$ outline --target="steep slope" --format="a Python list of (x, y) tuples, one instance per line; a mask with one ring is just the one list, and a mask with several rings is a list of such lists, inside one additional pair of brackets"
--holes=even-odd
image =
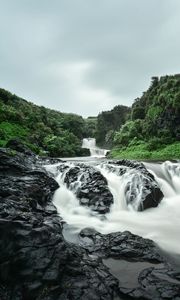
[(97, 127), (95, 135), (97, 142), (98, 145), (104, 147), (108, 147), (108, 148), (112, 147), (112, 143), (115, 131), (119, 130), (121, 126), (125, 123), (130, 113), (130, 108), (126, 106), (122, 105), (118, 105), (113, 108), (114, 109), (107, 111), (100, 112), (97, 118)]
[(159, 77), (153, 77), (149, 89), (143, 93), (142, 97), (138, 98), (134, 101), (128, 121), (115, 133), (113, 147), (114, 145), (113, 156), (133, 158), (166, 158), (180, 158), (180, 147), (179, 143), (180, 139), (180, 74), (176, 75)]
[(63, 113), (40, 106), (34, 104), (12, 94), (4, 89), (0, 89), (0, 146), (4, 146), (10, 139), (18, 137), (28, 145), (34, 151), (39, 154), (47, 153), (51, 156), (68, 156), (81, 155), (83, 150), (81, 148), (81, 141), (84, 135), (85, 129), (85, 120), (79, 115)]

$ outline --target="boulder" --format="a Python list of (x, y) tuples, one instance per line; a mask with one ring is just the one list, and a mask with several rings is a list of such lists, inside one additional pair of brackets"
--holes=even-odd
[(91, 228), (84, 228), (79, 234), (79, 241), (80, 245), (84, 248), (90, 253), (92, 253), (104, 258), (110, 258), (120, 259), (120, 258), (132, 261), (147, 261), (157, 263), (164, 261), (164, 258), (160, 255), (160, 251), (153, 241), (149, 240), (150, 239), (145, 239), (139, 236), (135, 235), (128, 231), (121, 232), (117, 232), (104, 235)]
[(180, 273), (178, 273), (166, 265), (166, 266), (157, 267), (153, 267), (147, 268), (141, 271), (138, 277), (138, 282), (136, 286), (132, 288), (124, 287), (120, 284), (119, 288), (120, 294), (124, 296), (125, 299), (130, 297), (132, 299), (153, 299), (151, 300), (157, 299), (157, 300), (161, 299), (165, 299), (180, 300)]
[(164, 196), (154, 177), (146, 168), (143, 163), (127, 160), (120, 160), (116, 161), (109, 161), (106, 168), (110, 168), (113, 172), (113, 167), (115, 167), (115, 171), (118, 175), (122, 177), (122, 181), (125, 186), (125, 197), (127, 206), (131, 207), (135, 210), (142, 211), (149, 208), (158, 206)]
[(180, 290), (180, 274), (179, 270), (175, 270), (167, 259), (166, 255), (157, 247), (153, 241), (135, 235), (127, 231), (123, 232), (112, 233), (104, 235), (99, 233), (93, 229), (89, 228), (84, 228), (79, 235), (79, 244), (91, 255), (103, 258), (103, 263), (108, 266), (109, 270), (114, 277), (118, 279), (119, 283), (118, 292), (117, 291), (118, 297), (116, 299), (164, 299), (174, 299), (179, 300)]
[[(103, 235), (92, 229), (84, 229), (79, 235), (79, 244), (74, 244), (66, 241), (63, 236), (62, 226), (62, 220), (52, 202), (53, 193), (58, 187), (57, 183), (43, 168), (34, 157), (20, 152), (15, 152), (10, 149), (0, 149), (0, 300), (85, 300), (144, 299), (179, 299), (180, 290), (179, 286), (180, 273), (172, 269), (166, 261), (157, 246), (151, 241), (126, 232)], [(66, 178), (70, 188), (75, 182), (79, 183), (79, 178), (85, 176), (82, 182), (82, 187), (95, 184), (96, 178), (100, 185), (106, 186), (107, 182), (96, 173), (94, 167), (85, 175), (77, 169), (73, 169), (73, 175)], [(135, 269), (133, 263), (140, 264), (146, 262), (136, 276), (136, 285), (132, 287), (130, 283), (122, 280), (124, 275), (132, 276), (130, 271)], [(109, 258), (120, 262), (120, 268), (118, 276), (107, 262)], [(129, 264), (127, 270), (122, 271), (122, 260), (126, 260)], [(148, 267), (151, 262), (152, 266)]]
[(87, 166), (83, 164), (78, 164), (71, 167), (66, 172), (64, 179), (65, 184), (66, 183), (68, 188), (72, 190), (78, 198), (81, 205), (85, 205), (89, 207), (94, 211), (103, 214), (109, 212), (111, 204), (113, 203), (113, 197), (108, 187), (107, 179), (95, 168), (91, 166)]
[(6, 147), (25, 154), (31, 156), (35, 156), (35, 153), (28, 148), (20, 139), (16, 138), (14, 139), (12, 139), (7, 142)]
[(0, 149), (0, 259), (0, 299), (5, 300), (66, 300), (73, 299), (78, 300), (91, 299), (100, 300), (113, 299), (118, 286), (118, 282), (110, 273), (108, 269), (98, 258), (94, 259), (88, 256), (85, 250), (78, 246), (65, 242), (62, 232), (62, 221), (57, 212), (55, 207), (52, 202), (52, 197), (54, 192), (58, 187), (57, 182), (47, 174), (44, 169), (37, 166), (32, 157), (28, 157), (22, 153), (15, 153), (8, 149)]

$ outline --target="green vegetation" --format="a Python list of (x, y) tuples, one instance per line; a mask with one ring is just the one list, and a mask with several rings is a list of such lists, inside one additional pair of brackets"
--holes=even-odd
[(94, 137), (96, 136), (97, 128), (97, 117), (87, 117), (89, 118), (85, 119), (85, 133), (86, 137)]
[(96, 131), (94, 132), (96, 139), (98, 145), (104, 148), (111, 148), (112, 146), (113, 141), (115, 132), (120, 129), (121, 125), (124, 124), (127, 119), (130, 112), (130, 108), (126, 106), (120, 105), (116, 106), (111, 110), (109, 111), (104, 111), (99, 114), (97, 118), (97, 124)]
[(143, 93), (142, 97), (135, 100), (133, 104), (127, 121), (114, 133), (113, 144), (113, 148), (110, 155), (115, 158), (146, 159), (180, 159), (180, 74), (178, 74), (173, 76), (153, 77), (149, 89)]
[(54, 110), (48, 109), (42, 106), (38, 106), (32, 103), (18, 97), (3, 89), (0, 89), (0, 147), (5, 146), (8, 141), (13, 138), (18, 138), (39, 155), (47, 154), (51, 156), (57, 156), (61, 157), (68, 156), (79, 156), (83, 155), (85, 150), (81, 148), (82, 138), (86, 136), (86, 132), (93, 132), (94, 120), (84, 120), (80, 115), (62, 113)]
[(180, 142), (176, 142), (172, 144), (163, 146), (160, 150), (160, 148), (156, 150), (149, 151), (148, 148), (148, 143), (144, 143), (134, 146), (125, 147), (121, 149), (117, 148), (113, 148), (113, 149), (110, 154), (110, 157), (121, 159), (131, 159), (144, 160), (164, 160), (179, 159), (180, 155)]
[(180, 74), (172, 76), (153, 77), (149, 89), (143, 93), (142, 97), (135, 99), (131, 108), (121, 105), (115, 106), (112, 110), (101, 112), (97, 117), (91, 117), (84, 119), (79, 115), (63, 113), (34, 104), (18, 97), (3, 89), (0, 89), (0, 147), (5, 146), (8, 141), (13, 138), (19, 138), (37, 154), (63, 157), (87, 155), (86, 149), (81, 148), (82, 138), (95, 137), (98, 145), (104, 148), (113, 148), (109, 156), (119, 158), (144, 159), (167, 159), (180, 158)]

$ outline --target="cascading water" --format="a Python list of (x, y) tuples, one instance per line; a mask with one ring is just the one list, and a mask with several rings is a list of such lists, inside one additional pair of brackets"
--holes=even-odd
[[(132, 171), (128, 171), (127, 176), (122, 176), (116, 171), (116, 167), (112, 167), (106, 168), (106, 164), (96, 164), (95, 169), (100, 170), (107, 180), (109, 189), (113, 196), (114, 202), (111, 206), (110, 212), (103, 216), (98, 214), (87, 207), (80, 205), (78, 200), (76, 197), (72, 186), (69, 190), (64, 182), (64, 175), (68, 168), (72, 168), (73, 164), (71, 163), (67, 164), (66, 171), (57, 171), (58, 165), (54, 166), (48, 166), (47, 168), (56, 178), (60, 185), (60, 187), (55, 193), (54, 198), (54, 202), (61, 216), (67, 224), (68, 224), (77, 232), (86, 227), (91, 227), (102, 233), (106, 234), (108, 233), (128, 230), (145, 238), (149, 238), (155, 241), (159, 246), (168, 251), (180, 254), (179, 234), (180, 222), (180, 163), (166, 162), (162, 164), (145, 164), (147, 168), (154, 176), (157, 182), (164, 194), (164, 197), (158, 206), (158, 207), (148, 209), (142, 212), (138, 212), (136, 206), (127, 206), (126, 201), (125, 191), (127, 183), (132, 175)], [(137, 189), (137, 204), (141, 197), (142, 182), (140, 177), (136, 177), (139, 189)]]
[(95, 138), (84, 138), (82, 144), (82, 148), (85, 148), (90, 150), (90, 155), (93, 157), (105, 157), (107, 153), (110, 150), (104, 149), (102, 149), (96, 146), (96, 142)]

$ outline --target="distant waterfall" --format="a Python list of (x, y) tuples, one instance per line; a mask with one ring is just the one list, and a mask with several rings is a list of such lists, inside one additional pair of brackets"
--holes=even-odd
[(96, 157), (102, 157), (106, 156), (106, 155), (109, 150), (105, 149), (102, 149), (96, 146), (96, 139), (94, 138), (85, 138), (83, 139), (82, 148), (85, 148), (90, 150), (90, 152), (91, 156)]

